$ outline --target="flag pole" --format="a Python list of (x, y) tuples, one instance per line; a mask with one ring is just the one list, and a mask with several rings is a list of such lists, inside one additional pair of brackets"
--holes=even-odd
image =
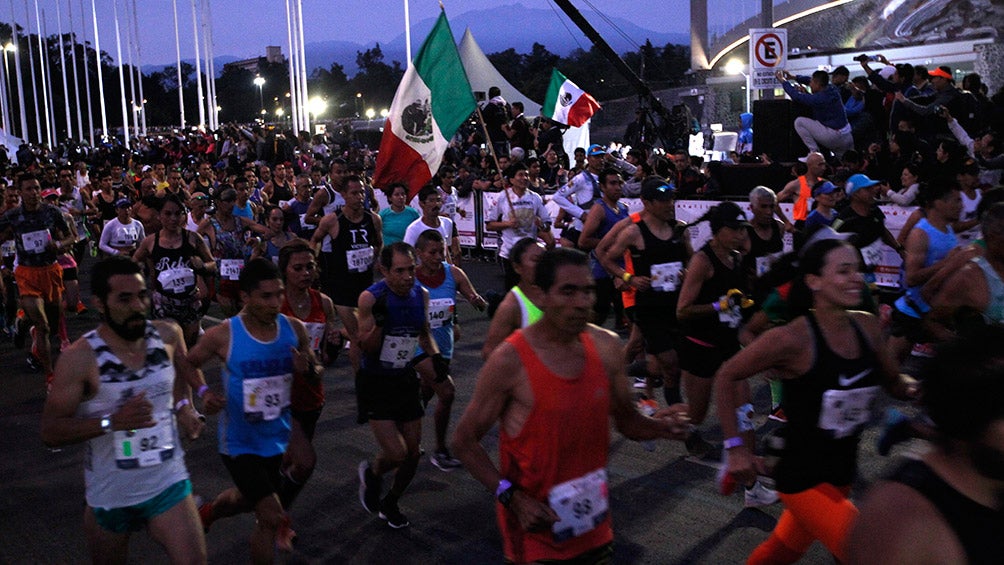
[(24, 92), (21, 68), (20, 42), (17, 30), (13, 0), (10, 0), (12, 37), (14, 45), (16, 49), (14, 57), (15, 61), (15, 69), (19, 108), (20, 126), (21, 124), (20, 136), (26, 143), (28, 140), (28, 134)]
[[(485, 136), (486, 145), (499, 173), (500, 177), (505, 178), (504, 176), (493, 144), (488, 133), (487, 126), (484, 120), (480, 105), (476, 107), (476, 113), (483, 132)], [(502, 190), (508, 203), (512, 215), (510, 219), (514, 219), (515, 211), (512, 201), (506, 186), (503, 186)]]
[(177, 10), (177, 0), (172, 0), (174, 21), (177, 67), (178, 90), (180, 117), (180, 125), (181, 129), (185, 129), (186, 123), (184, 101), (183, 85), (184, 85), (181, 67), (180, 39), (179, 32), (179, 22)]
[(64, 38), (62, 30), (60, 2), (56, 1), (57, 28), (60, 56), (60, 62), (62, 73), (62, 83), (65, 107), (65, 112), (67, 127), (67, 139), (73, 139), (72, 114), (71, 116), (69, 93), (66, 79), (68, 75), (66, 67)]
[(130, 150), (130, 142), (129, 123), (125, 92), (126, 86), (124, 78), (120, 31), (119, 25), (117, 8), (118, 0), (112, 0), (113, 8), (113, 13), (116, 42), (116, 56), (118, 69), (120, 92), (120, 99), (123, 124), (124, 147)]
[(99, 90), (99, 96), (102, 124), (102, 136), (110, 139), (108, 129), (103, 76), (101, 65), (101, 53), (99, 39), (98, 27), (95, 0), (91, 0), (92, 10), (92, 19), (94, 27), (95, 37), (95, 61)]
[(74, 31), (72, 12), (72, 0), (67, 0), (68, 15), (68, 19), (70, 27), (71, 64), (73, 70), (74, 95), (76, 108), (77, 130), (81, 142), (84, 137), (84, 133), (82, 115), (82, 110), (80, 102), (79, 79), (76, 54), (76, 41), (77, 37)]
[(50, 141), (50, 147), (54, 147), (59, 141), (56, 129), (57, 127), (54, 106), (54, 102), (53, 85), (51, 73), (51, 66), (49, 60), (49, 48), (47, 28), (47, 20), (44, 9), (41, 12), (40, 28), (43, 48), (40, 53), (45, 55), (40, 57), (43, 64), (43, 83), (45, 90), (42, 92), (45, 98), (47, 123), (47, 136)]
[(28, 0), (24, 1), (26, 20), (26, 40), (29, 58), (29, 65), (32, 87), (32, 95), (34, 104), (36, 132), (36, 140), (40, 145), (42, 142), (41, 119), (39, 115), (37, 80), (35, 69), (34, 56), (31, 45), (30, 30), (30, 25), (31, 21)]
[[(410, 17), (409, 0), (404, 0), (403, 5), (404, 9), (405, 27), (406, 55), (407, 61), (405, 66), (412, 64), (412, 49), (411, 42)], [(440, 2), (440, 6), (442, 10), (442, 5)]]

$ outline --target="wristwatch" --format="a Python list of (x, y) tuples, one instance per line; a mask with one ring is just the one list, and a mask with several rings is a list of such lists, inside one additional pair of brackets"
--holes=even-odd
[(101, 417), (100, 421), (100, 425), (102, 433), (106, 434), (112, 432), (112, 423), (110, 414), (106, 414)]
[(504, 507), (508, 508), (513, 496), (517, 489), (518, 488), (509, 481), (505, 479), (500, 480), (500, 481), (496, 491), (496, 498)]

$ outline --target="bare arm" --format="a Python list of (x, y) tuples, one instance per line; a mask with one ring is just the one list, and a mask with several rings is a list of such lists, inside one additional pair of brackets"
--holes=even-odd
[(707, 317), (715, 315), (716, 311), (711, 304), (696, 304), (695, 302), (702, 286), (713, 274), (713, 267), (703, 252), (693, 256), (687, 268), (687, 273), (684, 278), (677, 306), (677, 315), (680, 320), (691, 319), (697, 317)]
[(605, 215), (604, 205), (597, 201), (590, 209), (583, 224), (583, 227), (578, 241), (578, 245), (582, 250), (587, 251), (594, 249), (599, 243), (601, 238), (594, 236), (600, 226)]
[(511, 292), (506, 294), (493, 316), (483, 344), (482, 353), (482, 358), (487, 359), (506, 338), (521, 327), (521, 312), (515, 296)]
[(329, 203), (329, 196), (327, 190), (322, 187), (315, 191), (304, 217), (304, 222), (308, 224), (318, 225), (323, 214), (323, 207)]
[(487, 301), (478, 294), (466, 273), (458, 267), (451, 267), (456, 285), (458, 291), (478, 310), (483, 311), (487, 305)]

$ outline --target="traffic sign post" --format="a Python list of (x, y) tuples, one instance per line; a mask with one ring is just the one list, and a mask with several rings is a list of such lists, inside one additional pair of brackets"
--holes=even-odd
[(783, 28), (754, 28), (750, 30), (749, 52), (750, 70), (750, 80), (752, 89), (773, 89), (778, 85), (775, 76), (776, 71), (785, 69), (788, 49), (787, 36), (787, 30)]

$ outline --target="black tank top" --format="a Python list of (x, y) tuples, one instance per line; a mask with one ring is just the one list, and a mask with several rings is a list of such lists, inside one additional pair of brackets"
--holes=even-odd
[(273, 181), (273, 187), (272, 204), (277, 206), (279, 202), (287, 201), (293, 198), (294, 194), (288, 183), (280, 184)]
[(784, 431), (785, 443), (783, 454), (774, 472), (778, 490), (784, 493), (797, 493), (823, 483), (839, 486), (851, 485), (856, 475), (856, 452), (860, 433), (869, 420), (880, 391), (879, 369), (876, 355), (856, 322), (850, 319), (860, 352), (856, 359), (847, 359), (839, 356), (829, 347), (812, 312), (806, 315), (815, 346), (815, 358), (811, 368), (799, 377), (783, 380), (783, 409), (789, 421)]
[(189, 279), (185, 278), (185, 284), (177, 283), (177, 286), (169, 283), (170, 288), (165, 288), (162, 283), (169, 281), (183, 280), (176, 277), (188, 276), (183, 270), (192, 270), (191, 259), (196, 253), (196, 248), (189, 239), (197, 236), (188, 230), (182, 230), (182, 245), (178, 248), (167, 248), (160, 246), (159, 241), (160, 229), (155, 234), (154, 244), (149, 256), (154, 267), (152, 275), (156, 281), (155, 286), (157, 291), (170, 296), (187, 296), (195, 287), (194, 275), (191, 279), (191, 284), (187, 284)]
[(362, 275), (372, 278), (373, 265), (376, 259), (373, 253), (376, 240), (376, 232), (371, 213), (364, 212), (361, 222), (352, 222), (344, 214), (338, 216), (339, 230), (337, 237), (332, 240), (331, 248), (332, 270), (340, 275), (347, 274), (351, 276)]
[[(652, 286), (650, 290), (636, 293), (636, 306), (640, 308), (663, 308), (666, 316), (676, 319), (675, 311), (681, 283), (681, 272), (687, 262), (687, 249), (683, 240), (686, 224), (678, 221), (673, 227), (673, 233), (669, 239), (664, 240), (655, 236), (644, 221), (639, 221), (637, 225), (643, 238), (644, 249), (630, 249), (632, 263), (635, 275), (649, 277), (653, 277)], [(653, 267), (656, 272), (654, 278), (652, 273)], [(658, 315), (663, 316), (663, 310)]]
[[(734, 251), (731, 255), (735, 266), (727, 266), (719, 259), (708, 243), (699, 252), (705, 254), (711, 263), (713, 270), (713, 276), (703, 283), (695, 303), (700, 304), (708, 304), (718, 301), (731, 289), (738, 289), (748, 294), (749, 288), (748, 279), (739, 260), (739, 253)], [(717, 316), (703, 316), (699, 319), (693, 319), (686, 322), (683, 329), (686, 335), (717, 346), (731, 346), (738, 343), (738, 327), (731, 327)]]
[(889, 480), (901, 483), (917, 491), (932, 503), (955, 533), (966, 554), (969, 564), (996, 564), (1004, 563), (1004, 549), (999, 538), (1004, 531), (1004, 511), (991, 509), (976, 502), (959, 492), (947, 483), (921, 460), (907, 460), (888, 477)]
[(99, 192), (96, 200), (97, 204), (96, 204), (102, 223), (108, 222), (108, 221), (117, 217), (117, 214), (115, 202), (120, 198), (120, 193), (115, 192), (111, 201), (110, 202), (105, 200), (103, 194)]

